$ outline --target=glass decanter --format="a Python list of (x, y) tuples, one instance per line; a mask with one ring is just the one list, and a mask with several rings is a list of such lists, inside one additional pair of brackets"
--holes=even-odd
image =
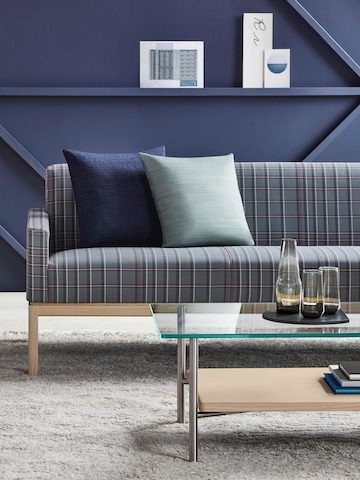
[(286, 313), (288, 314), (299, 313), (301, 301), (301, 283), (298, 259), (297, 254), (297, 242), (295, 239), (287, 238), (282, 239), (279, 265), (277, 282), (276, 283), (276, 304), (278, 313)]

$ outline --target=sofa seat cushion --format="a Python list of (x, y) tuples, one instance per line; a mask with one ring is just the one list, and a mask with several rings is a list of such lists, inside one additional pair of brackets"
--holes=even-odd
[[(229, 246), (213, 247), (172, 248), (148, 247), (103, 247), (69, 250), (55, 253), (50, 258), (48, 273), (49, 302), (62, 303), (115, 303), (188, 302), (269, 302), (274, 300), (274, 287), (276, 279), (280, 251), (279, 247), (253, 246)], [(360, 301), (359, 277), (360, 273), (360, 247), (320, 246), (298, 247), (300, 268), (316, 268), (321, 265), (338, 265), (340, 270), (341, 300), (345, 302), (350, 301)]]

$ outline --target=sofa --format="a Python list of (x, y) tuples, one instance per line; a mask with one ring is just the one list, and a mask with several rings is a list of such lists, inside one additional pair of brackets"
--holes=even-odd
[(234, 163), (247, 221), (255, 244), (250, 246), (153, 247), (101, 247), (79, 248), (79, 228), (70, 174), (67, 164), (50, 165), (46, 170), (45, 209), (34, 208), (29, 211), (27, 226), (26, 288), (29, 305), (29, 375), (38, 375), (38, 316), (149, 315), (149, 303), (240, 302), (273, 302), (275, 297), (274, 285), (276, 281), (281, 239), (285, 237), (297, 238), (300, 269), (331, 265), (338, 266), (340, 271), (340, 294), (342, 302), (360, 302), (360, 163), (251, 163)]

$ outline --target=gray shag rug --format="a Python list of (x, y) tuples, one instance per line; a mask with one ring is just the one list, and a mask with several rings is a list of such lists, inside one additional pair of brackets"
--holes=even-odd
[[(355, 412), (251, 413), (199, 419), (200, 462), (188, 463), (187, 425), (176, 424), (176, 344), (172, 341), (161, 340), (154, 334), (83, 332), (65, 333), (44, 332), (40, 334), (40, 354), (41, 376), (32, 379), (26, 375), (27, 342), (25, 333), (9, 332), (0, 336), (0, 480), (64, 479), (68, 480), (153, 479), (230, 479), (243, 480), (321, 479), (327, 480), (360, 479), (359, 445), (360, 441), (360, 414)], [(351, 339), (291, 340), (261, 340), (201, 341), (200, 364), (207, 367), (324, 366), (342, 359), (353, 359), (359, 355), (359, 342)]]

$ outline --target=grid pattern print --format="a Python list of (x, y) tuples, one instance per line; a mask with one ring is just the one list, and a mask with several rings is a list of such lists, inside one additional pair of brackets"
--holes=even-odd
[(48, 275), (49, 251), (49, 240), (50, 234), (48, 214), (42, 209), (34, 208), (29, 211), (27, 225), (27, 247), (26, 270), (26, 288), (28, 301), (41, 302), (47, 302), (48, 296)]
[[(114, 247), (79, 249), (59, 252), (51, 256), (49, 267), (49, 302), (107, 302), (111, 303), (126, 302), (132, 303), (169, 302), (269, 302), (274, 300), (274, 288), (279, 260), (279, 247), (228, 246), (220, 247), (165, 248), (153, 247)], [(360, 250), (356, 247), (299, 246), (299, 256), (300, 268), (316, 268), (320, 265), (339, 265), (341, 274), (340, 283), (342, 288), (341, 295), (342, 301), (360, 301), (359, 277), (360, 273)]]
[(46, 171), (45, 188), (45, 199), (46, 209), (48, 213), (51, 234), (50, 245), (50, 251), (51, 253), (68, 249), (77, 248), (79, 241), (79, 230), (74, 197), (69, 169), (67, 164), (55, 164), (48, 167)]
[[(342, 301), (360, 301), (359, 277), (360, 273), (359, 238), (360, 190), (360, 164), (301, 164), (238, 163), (236, 169), (246, 215), (256, 246), (200, 247), (179, 248), (117, 247), (78, 249), (78, 230), (76, 212), (67, 165), (54, 165), (48, 168), (46, 201), (49, 217), (37, 208), (29, 217), (28, 236), (28, 300), (35, 302), (154, 302), (268, 302), (274, 300), (274, 287), (279, 259), (280, 239), (285, 236), (298, 238), (300, 268), (316, 268), (320, 265), (339, 265)], [(51, 232), (49, 257), (49, 227)]]
[(242, 196), (247, 220), (256, 245), (279, 245), (283, 237), (296, 238), (299, 245), (360, 245), (360, 164), (333, 163), (235, 163), (240, 191)]

